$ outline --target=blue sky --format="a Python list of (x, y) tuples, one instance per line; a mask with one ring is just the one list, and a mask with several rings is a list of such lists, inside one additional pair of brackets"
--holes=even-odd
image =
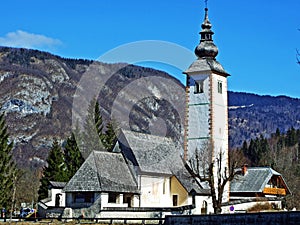
[[(33, 48), (47, 51), (64, 57), (96, 59), (108, 51), (121, 45), (137, 41), (148, 40), (159, 40), (175, 43), (192, 51), (199, 42), (199, 37), (198, 33), (204, 16), (204, 0), (113, 0), (87, 0), (83, 1), (57, 0), (46, 1), (28, 0), (1, 1), (0, 28), (0, 45)], [(286, 95), (300, 98), (300, 66), (296, 64), (296, 49), (300, 47), (300, 0), (276, 0), (268, 1), (254, 0), (250, 1), (232, 0), (208, 0), (209, 18), (213, 26), (211, 30), (215, 31), (214, 40), (219, 49), (218, 60), (231, 75), (229, 79), (229, 90), (272, 95)], [(181, 76), (178, 72), (170, 70), (176, 76)]]

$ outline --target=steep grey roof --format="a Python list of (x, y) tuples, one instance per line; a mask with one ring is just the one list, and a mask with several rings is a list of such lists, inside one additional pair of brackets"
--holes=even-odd
[(67, 184), (63, 190), (65, 192), (82, 192), (86, 191), (101, 192), (111, 192), (138, 193), (137, 183), (131, 173), (128, 166), (125, 161), (121, 153), (113, 153), (107, 152), (93, 151), (86, 160), (76, 173)]
[(142, 173), (156, 173), (161, 174), (172, 175), (172, 170), (171, 172), (170, 166), (176, 164), (180, 157), (180, 150), (170, 138), (163, 137), (147, 134), (130, 131), (122, 130), (122, 132), (124, 135), (127, 143), (122, 143), (128, 146), (127, 150), (132, 152), (126, 152), (125, 156), (131, 155), (132, 160), (136, 163)]
[(122, 130), (124, 137), (120, 139), (121, 141), (120, 145), (124, 154), (128, 161), (131, 161), (133, 165), (139, 168), (141, 173), (160, 174), (164, 174), (168, 176), (175, 175), (183, 186), (189, 193), (193, 191), (197, 193), (207, 194), (208, 190), (206, 189), (208, 188), (206, 184), (199, 183), (193, 178), (191, 176), (185, 167), (182, 159), (180, 155), (182, 149), (173, 142), (171, 138), (157, 136), (155, 135), (147, 134), (124, 130)]
[(65, 186), (67, 182), (60, 182), (54, 181), (50, 181), (50, 183), (51, 187), (55, 188), (59, 188), (63, 189)]
[(229, 76), (229, 75), (224, 69), (220, 63), (216, 60), (211, 58), (198, 58), (198, 59), (191, 64), (191, 65), (184, 73), (189, 74), (187, 73), (192, 73), (202, 71), (213, 71), (224, 74), (224, 76)]
[(237, 175), (233, 181), (231, 181), (230, 186), (230, 191), (231, 193), (244, 192), (251, 192), (253, 193), (262, 192), (264, 188), (273, 175), (276, 175), (281, 176), (281, 174), (272, 169), (268, 167), (253, 167), (247, 169), (247, 173), (244, 175)]
[(197, 194), (203, 194), (207, 195), (210, 194), (210, 190), (208, 184), (204, 182), (200, 182), (193, 178), (184, 166), (183, 164), (181, 168), (181, 169), (174, 171), (174, 174), (182, 185), (187, 191), (189, 193), (194, 192)]

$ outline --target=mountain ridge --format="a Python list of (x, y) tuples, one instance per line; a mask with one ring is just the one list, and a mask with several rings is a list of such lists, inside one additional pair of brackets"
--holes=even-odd
[[(149, 68), (121, 63), (111, 64), (90, 60), (65, 58), (41, 51), (21, 48), (0, 47), (0, 111), (5, 111), (9, 131), (15, 143), (14, 156), (20, 165), (27, 166), (34, 165), (38, 166), (42, 165), (52, 144), (53, 136), (63, 141), (70, 135), (72, 123), (72, 110), (75, 92), (80, 86), (80, 82), (83, 76), (87, 76), (88, 71), (94, 68), (101, 74), (100, 80), (108, 73), (113, 73), (99, 92), (98, 98), (102, 111), (105, 124), (113, 116), (112, 112), (129, 115), (123, 125), (127, 128), (136, 131), (148, 133), (158, 132), (171, 138), (178, 143), (182, 143), (185, 100), (185, 92), (184, 85), (177, 79), (162, 71)], [(283, 132), (291, 127), (300, 128), (300, 100), (286, 96), (261, 96), (256, 94), (228, 91), (229, 117), (229, 141), (232, 148), (240, 146), (244, 140), (249, 140), (262, 134), (268, 136), (278, 128)], [(143, 88), (131, 88), (136, 82), (140, 83), (145, 81)], [(167, 80), (171, 85), (164, 85), (161, 80)]]

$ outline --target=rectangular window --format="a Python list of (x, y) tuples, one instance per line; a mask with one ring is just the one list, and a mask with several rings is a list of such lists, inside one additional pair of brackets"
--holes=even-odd
[(118, 194), (116, 193), (109, 193), (108, 198), (108, 203), (117, 203), (117, 198)]
[(78, 192), (80, 193), (75, 193), (74, 200), (75, 203), (92, 203), (93, 201), (93, 193), (91, 192)]
[(222, 94), (222, 81), (218, 81), (218, 93)]
[(173, 206), (178, 206), (178, 195), (173, 195)]
[(124, 194), (123, 197), (123, 203), (127, 203), (128, 205), (128, 207), (132, 207), (132, 203), (133, 195), (131, 194)]
[(204, 92), (203, 85), (204, 82), (202, 81), (195, 81), (194, 93), (203, 93)]
[(163, 194), (166, 194), (166, 178), (164, 178), (163, 187)]

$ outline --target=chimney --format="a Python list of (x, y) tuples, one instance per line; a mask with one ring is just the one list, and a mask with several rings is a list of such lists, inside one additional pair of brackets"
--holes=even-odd
[(247, 174), (248, 165), (246, 164), (244, 164), (241, 169), (241, 172), (243, 176)]

